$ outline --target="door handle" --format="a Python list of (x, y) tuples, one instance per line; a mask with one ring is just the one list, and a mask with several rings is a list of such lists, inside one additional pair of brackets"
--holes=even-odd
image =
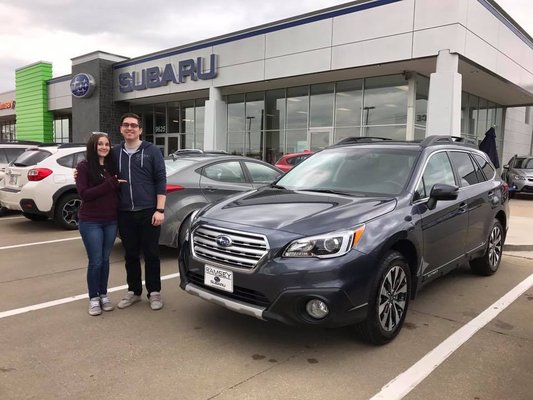
[(489, 193), (488, 191), (488, 199), (492, 199), (494, 196), (494, 191), (490, 191)]
[(468, 210), (468, 206), (466, 202), (462, 202), (459, 206), (459, 211), (460, 213), (464, 213)]
[(217, 189), (211, 186), (209, 186), (204, 189), (209, 192), (213, 192), (217, 190)]

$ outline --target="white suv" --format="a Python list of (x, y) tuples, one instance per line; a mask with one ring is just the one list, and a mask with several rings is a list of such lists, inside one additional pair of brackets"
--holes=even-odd
[(4, 187), (0, 188), (0, 205), (9, 209), (22, 211), (23, 215), (31, 220), (43, 220), (51, 218), (62, 227), (66, 229), (77, 229), (78, 223), (77, 214), (81, 201), (77, 192), (73, 172), (78, 162), (85, 159), (85, 145), (69, 144), (59, 145), (45, 145), (29, 148), (6, 168)]

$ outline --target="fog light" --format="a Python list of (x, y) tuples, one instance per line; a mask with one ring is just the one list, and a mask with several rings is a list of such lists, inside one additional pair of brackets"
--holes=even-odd
[(312, 318), (317, 319), (322, 319), (328, 315), (329, 311), (328, 307), (327, 307), (326, 303), (321, 300), (317, 299), (313, 299), (309, 301), (308, 301), (306, 305), (306, 310), (307, 312)]

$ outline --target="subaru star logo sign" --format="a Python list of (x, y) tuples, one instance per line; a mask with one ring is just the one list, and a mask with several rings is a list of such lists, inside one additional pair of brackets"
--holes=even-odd
[(229, 236), (225, 235), (219, 235), (218, 237), (217, 235), (216, 241), (217, 245), (221, 247), (228, 247), (232, 245), (232, 240)]
[(96, 85), (95, 80), (90, 74), (84, 73), (79, 73), (74, 76), (71, 80), (70, 85), (70, 89), (73, 96), (79, 98), (87, 98), (91, 96), (94, 90)]

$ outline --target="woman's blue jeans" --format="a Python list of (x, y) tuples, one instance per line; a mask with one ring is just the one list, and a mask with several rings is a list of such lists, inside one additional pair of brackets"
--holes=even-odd
[(79, 229), (88, 257), (87, 281), (89, 298), (92, 298), (107, 294), (107, 288), (109, 273), (109, 259), (115, 240), (117, 232), (117, 221), (96, 222), (92, 221), (79, 221)]

